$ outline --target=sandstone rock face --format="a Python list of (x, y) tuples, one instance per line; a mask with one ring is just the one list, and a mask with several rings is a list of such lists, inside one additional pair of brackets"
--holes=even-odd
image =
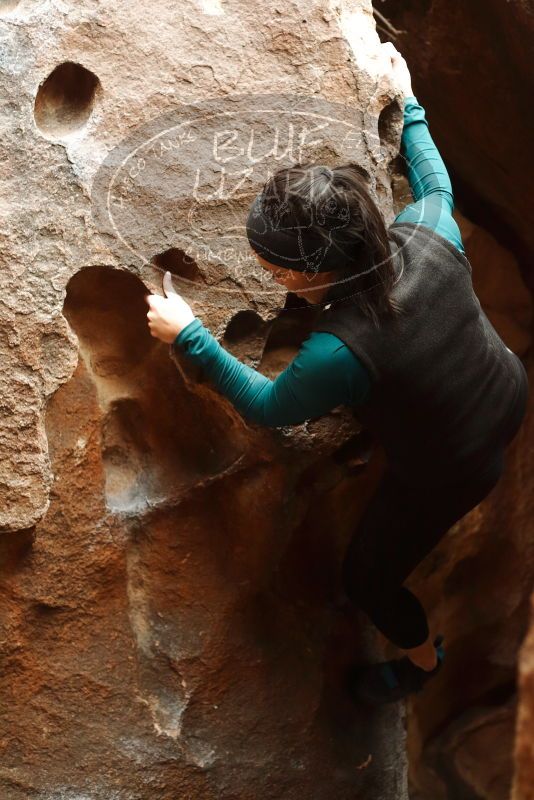
[[(2, 697), (0, 793), (7, 800), (139, 800), (281, 798), (287, 799), (406, 798), (405, 733), (401, 706), (376, 712), (351, 705), (340, 684), (344, 667), (355, 657), (372, 659), (380, 655), (373, 635), (357, 612), (339, 603), (339, 564), (351, 531), (382, 467), (379, 459), (352, 474), (331, 456), (358, 431), (351, 414), (341, 409), (309, 425), (273, 432), (252, 427), (187, 364), (148, 334), (144, 293), (161, 290), (161, 270), (170, 269), (195, 311), (228, 348), (267, 374), (275, 374), (295, 352), (312, 320), (254, 273), (243, 237), (234, 236), (230, 254), (222, 248), (224, 237), (244, 223), (246, 209), (266, 177), (264, 170), (293, 162), (296, 152), (282, 149), (291, 130), (305, 157), (359, 162), (389, 222), (392, 218), (391, 165), (399, 147), (402, 115), (375, 29), (369, 0), (348, 3), (298, 2), (287, 8), (211, 0), (187, 4), (90, 2), (51, 4), (13, 1), (1, 3), (4, 212), (2, 260), (1, 352), (3, 405), (0, 498)], [(263, 155), (251, 167), (251, 118)], [(273, 150), (273, 134), (279, 131), (281, 150)], [(160, 138), (166, 123), (174, 135)]]

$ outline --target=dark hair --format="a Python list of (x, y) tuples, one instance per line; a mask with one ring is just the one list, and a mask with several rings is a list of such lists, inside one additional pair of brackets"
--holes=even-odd
[(319, 236), (344, 246), (345, 251), (355, 247), (356, 265), (342, 268), (335, 283), (330, 287), (322, 303), (327, 303), (349, 299), (379, 327), (381, 318), (402, 312), (402, 307), (390, 295), (396, 276), (387, 229), (381, 212), (370, 193), (364, 171), (357, 164), (349, 163), (334, 168), (314, 163), (297, 164), (278, 170), (265, 184), (262, 191), (262, 202), (266, 213), (283, 208), (285, 217), (291, 217), (296, 225), (302, 225), (309, 229), (310, 235)]

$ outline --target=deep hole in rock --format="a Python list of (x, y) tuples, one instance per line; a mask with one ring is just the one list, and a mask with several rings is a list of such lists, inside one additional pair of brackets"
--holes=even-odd
[(320, 309), (310, 305), (304, 301), (305, 306), (299, 306), (293, 298), (286, 298), (286, 305), (273, 322), (263, 350), (260, 366), (260, 370), (270, 377), (274, 377), (286, 367), (295, 356), (303, 342), (309, 334), (314, 320)]
[(403, 175), (407, 178), (407, 169), (406, 160), (400, 153), (388, 163), (388, 171), (390, 175)]
[(378, 130), (381, 147), (386, 147), (389, 142), (393, 141), (398, 126), (402, 124), (403, 112), (396, 98), (394, 100), (384, 107), (380, 113), (378, 121)]
[(143, 296), (146, 288), (137, 277), (124, 270), (96, 266), (82, 268), (68, 282), (63, 312), (79, 339), (82, 352), (86, 357), (91, 371), (96, 378), (115, 378), (128, 372), (148, 355), (157, 342), (149, 332), (146, 316), (148, 308)]
[(369, 460), (372, 454), (375, 443), (375, 436), (367, 429), (363, 428), (352, 436), (336, 451), (332, 454), (332, 458), (335, 463), (342, 465), (346, 465), (355, 471), (364, 466)]
[(203, 276), (196, 262), (182, 250), (178, 248), (171, 248), (161, 253), (156, 255), (152, 259), (152, 263), (157, 267), (163, 270), (171, 272), (171, 274), (179, 278), (185, 279), (186, 281), (197, 282), (203, 281)]
[(35, 614), (40, 617), (48, 617), (53, 616), (65, 610), (65, 606), (52, 605), (46, 602), (42, 601), (38, 601), (34, 603), (33, 608)]
[(172, 499), (207, 475), (220, 471), (235, 459), (239, 443), (234, 441), (227, 417), (214, 403), (189, 391), (169, 356), (169, 346), (151, 336), (147, 321), (146, 287), (137, 277), (124, 270), (101, 267), (86, 267), (69, 279), (63, 313), (77, 335), (86, 373), (85, 384), (80, 374), (81, 391), (87, 392), (87, 375), (95, 387), (100, 407), (101, 444), (107, 506), (114, 511), (141, 512), (150, 503)]
[(265, 323), (256, 312), (249, 310), (242, 310), (233, 316), (226, 328), (224, 335), (224, 339), (230, 343), (236, 343), (252, 337), (256, 337), (262, 333)]
[(0, 535), (0, 563), (2, 566), (2, 574), (8, 575), (18, 568), (26, 557), (31, 557), (32, 549), (36, 536), (36, 530), (35, 525), (25, 529), (19, 528), (15, 537), (10, 531), (1, 530)]
[(286, 350), (296, 353), (296, 352), (306, 337), (308, 332), (307, 327), (302, 319), (297, 315), (292, 315), (286, 314), (282, 317), (277, 317), (274, 321), (270, 332), (264, 347), (262, 358), (267, 360), (272, 356)]
[(231, 319), (227, 325), (221, 344), (235, 356), (246, 363), (248, 360), (255, 361), (261, 353), (264, 345), (265, 332), (269, 324), (262, 319), (255, 311), (244, 309), (236, 313)]
[(97, 90), (100, 85), (98, 78), (90, 71), (78, 63), (68, 61), (57, 66), (39, 87), (35, 101), (34, 112), (36, 124), (42, 132), (48, 135), (63, 137), (74, 133), (84, 126), (91, 115)]

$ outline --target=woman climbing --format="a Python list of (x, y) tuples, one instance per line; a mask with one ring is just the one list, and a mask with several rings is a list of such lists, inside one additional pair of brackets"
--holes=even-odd
[(378, 703), (395, 701), (418, 690), (440, 670), (444, 654), (442, 634), (432, 637), (421, 601), (403, 585), (409, 575), (454, 524), (486, 497), (503, 473), (505, 449), (518, 431), (527, 407), (528, 379), (521, 360), (506, 347), (485, 315), (472, 288), (471, 270), (453, 214), (453, 195), (448, 173), (431, 137), (423, 108), (413, 94), (408, 66), (392, 44), (385, 43), (395, 81), (404, 98), (404, 125), (401, 142), (413, 199), (387, 228), (360, 170), (351, 163), (332, 168), (319, 164), (297, 165), (277, 171), (252, 203), (247, 222), (248, 240), (261, 266), (286, 288), (321, 308), (312, 330), (287, 368), (273, 381), (239, 361), (218, 343), (182, 297), (173, 291), (169, 272), (164, 277), (165, 296), (147, 295), (150, 334), (177, 348), (203, 367), (206, 375), (249, 421), (272, 427), (296, 424), (321, 416), (341, 404), (348, 405), (383, 448), (388, 460), (385, 471), (352, 537), (342, 564), (343, 585), (348, 598), (364, 611), (381, 633), (404, 653), (401, 658), (352, 668), (347, 674), (347, 685), (354, 698)]

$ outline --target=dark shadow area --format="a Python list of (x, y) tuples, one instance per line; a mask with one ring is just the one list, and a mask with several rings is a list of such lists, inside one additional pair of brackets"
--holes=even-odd
[(262, 350), (265, 338), (265, 333), (270, 323), (264, 321), (255, 311), (244, 309), (235, 314), (228, 323), (221, 341), (221, 345), (234, 355), (245, 363), (250, 362), (254, 364)]
[(264, 321), (261, 318), (256, 312), (249, 310), (242, 310), (233, 316), (226, 328), (224, 335), (224, 340), (230, 344), (236, 344), (253, 337), (261, 336), (265, 325)]
[(309, 305), (305, 299), (300, 297), (296, 294), (292, 292), (288, 292), (286, 296), (285, 302), (282, 311), (289, 309), (301, 308), (305, 309), (309, 308)]
[(304, 300), (289, 292), (284, 307), (272, 323), (269, 333), (264, 345), (259, 370), (270, 377), (273, 377), (284, 369), (296, 355), (300, 347), (309, 334), (320, 309), (309, 304)]
[(173, 275), (186, 281), (196, 283), (205, 281), (199, 268), (194, 259), (184, 253), (184, 251), (178, 248), (171, 248), (161, 253), (156, 255), (152, 259), (152, 263), (157, 267), (165, 271), (169, 271)]
[(393, 159), (389, 162), (388, 167), (388, 171), (390, 175), (404, 175), (407, 179), (408, 172), (405, 158), (399, 154)]
[(68, 285), (63, 313), (78, 336), (80, 350), (87, 372), (87, 377), (95, 386), (101, 411), (101, 442), (107, 506), (113, 510), (137, 512), (156, 502), (170, 502), (185, 489), (226, 467), (237, 455), (239, 444), (233, 441), (226, 416), (211, 399), (189, 390), (169, 356), (169, 346), (151, 336), (146, 317), (148, 307), (144, 298), (146, 287), (137, 277), (126, 271), (102, 267), (87, 267), (72, 277)]
[(82, 353), (86, 356), (92, 373), (98, 377), (120, 376), (128, 372), (145, 358), (156, 345), (156, 341), (150, 334), (146, 317), (148, 306), (144, 298), (146, 288), (136, 276), (124, 270), (96, 266), (81, 269), (68, 281), (63, 313), (79, 337)]
[(398, 126), (402, 124), (403, 116), (403, 111), (400, 106), (398, 101), (395, 99), (384, 107), (380, 113), (378, 121), (378, 130), (381, 147), (385, 147), (389, 143), (394, 140)]
[(18, 568), (22, 568), (25, 558), (31, 554), (32, 547), (35, 537), (35, 525), (28, 528), (11, 532), (4, 532), (0, 534), (0, 570), (2, 574), (13, 574)]
[(530, 249), (517, 235), (510, 224), (504, 219), (498, 209), (484, 198), (457, 173), (453, 166), (448, 164), (447, 168), (454, 190), (456, 200), (455, 204), (470, 221), (491, 232), (500, 244), (514, 254), (517, 259), (523, 281), (530, 291), (534, 293), (534, 271), (532, 267), (532, 254)]
[(98, 78), (90, 71), (79, 64), (69, 61), (57, 66), (39, 87), (35, 101), (34, 112), (36, 124), (43, 133), (52, 136), (65, 136), (75, 132), (84, 126), (91, 114), (97, 89), (100, 85)]

